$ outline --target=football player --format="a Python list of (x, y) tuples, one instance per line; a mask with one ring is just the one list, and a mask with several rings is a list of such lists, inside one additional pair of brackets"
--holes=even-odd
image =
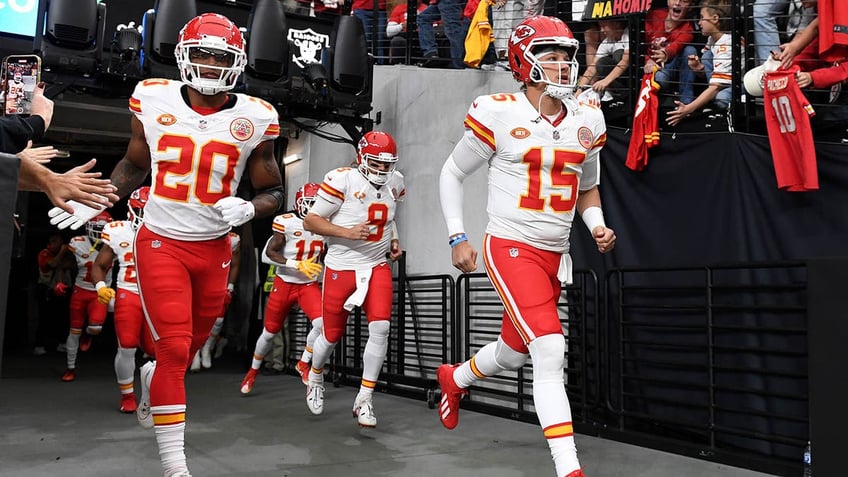
[(477, 252), (465, 232), (463, 220), (463, 181), (477, 169), (488, 163), (488, 223), (483, 241), (484, 266), (505, 307), (500, 335), (468, 361), (455, 365), (442, 364), (436, 371), (441, 390), (439, 416), (445, 428), (452, 429), (458, 424), (459, 400), (473, 382), (522, 366), (532, 356), (534, 405), (559, 477), (583, 477), (574, 442), (571, 413), (563, 381), (565, 342), (557, 308), (562, 282), (570, 281), (569, 237), (574, 214), (579, 212), (602, 253), (612, 250), (616, 234), (605, 225), (599, 192), (599, 153), (607, 138), (603, 113), (596, 107), (579, 103), (573, 98), (578, 69), (576, 58), (578, 43), (565, 23), (554, 17), (536, 16), (524, 20), (512, 32), (508, 46), (509, 63), (515, 79), (522, 84), (521, 92), (480, 96), (473, 101), (465, 119), (465, 133), (443, 165), (440, 180), (440, 199), (449, 235), (453, 265), (465, 274), (477, 270)]
[[(151, 355), (154, 353), (152, 339), (148, 329), (143, 325), (144, 319), (137, 283), (134, 250), (135, 235), (143, 220), (143, 209), (149, 197), (149, 187), (145, 186), (134, 191), (128, 200), (128, 213), (127, 220), (110, 222), (104, 229), (101, 237), (102, 246), (91, 268), (91, 276), (95, 284), (98, 300), (101, 304), (108, 305), (111, 301), (114, 306), (114, 324), (118, 347), (114, 362), (115, 371), (121, 396), (119, 410), (124, 413), (134, 413), (137, 408), (136, 397), (134, 393), (134, 381), (136, 349), (141, 345), (144, 352)], [(117, 291), (106, 284), (112, 264), (118, 262)]]
[[(274, 215), (285, 201), (280, 168), (274, 156), (274, 140), (280, 135), (276, 108), (261, 99), (231, 92), (246, 63), (245, 41), (236, 24), (220, 14), (205, 13), (189, 21), (178, 34), (175, 55), (182, 82), (156, 78), (139, 81), (130, 100), (132, 135), (125, 155), (116, 165), (110, 178), (120, 197), (126, 196), (150, 175), (152, 182), (143, 222), (136, 235), (135, 254), (140, 296), (155, 343), (156, 360), (141, 367), (142, 394), (136, 415), (144, 427), (154, 427), (165, 476), (190, 476), (184, 451), (186, 401), (185, 373), (194, 354), (205, 341), (224, 304), (232, 255), (228, 231), (255, 218)], [(72, 215), (58, 208), (50, 209), (51, 223), (61, 227), (78, 227), (93, 216), (91, 209), (74, 202)], [(250, 201), (236, 196), (237, 188), (245, 172), (257, 193)]]
[(274, 282), (265, 308), (263, 330), (257, 341), (251, 366), (241, 384), (241, 394), (250, 394), (256, 377), (264, 358), (271, 349), (274, 336), (280, 332), (290, 310), (296, 302), (310, 320), (312, 327), (307, 336), (305, 349), (296, 367), (306, 385), (314, 342), (323, 329), (321, 290), (317, 281), (323, 267), (318, 261), (321, 257), (324, 245), (323, 237), (303, 229), (303, 220), (315, 200), (319, 185), (314, 183), (307, 183), (296, 192), (294, 212), (275, 216), (272, 226), (273, 234), (263, 249), (262, 261), (275, 266)]
[(363, 371), (360, 390), (351, 409), (361, 427), (375, 427), (377, 422), (373, 407), (372, 396), (387, 350), (393, 294), (392, 274), (387, 259), (396, 260), (402, 255), (394, 219), (397, 206), (405, 193), (403, 176), (395, 168), (398, 160), (397, 147), (393, 138), (385, 132), (371, 131), (364, 134), (358, 144), (356, 168), (340, 168), (327, 173), (317, 194), (317, 198), (304, 220), (304, 229), (324, 236), (327, 247), (323, 288), (323, 333), (316, 338), (313, 350), (313, 361), (307, 380), (307, 404), (310, 411), (317, 415), (323, 412), (324, 389), (323, 384), (323, 368), (337, 342), (341, 339), (349, 313), (356, 306), (362, 306), (368, 321), (369, 337), (363, 353)]
[[(100, 334), (107, 315), (108, 309), (107, 305), (98, 302), (95, 284), (91, 275), (91, 269), (102, 247), (101, 235), (104, 228), (113, 219), (108, 212), (102, 211), (89, 222), (86, 227), (86, 235), (73, 237), (67, 246), (75, 258), (78, 270), (70, 302), (70, 328), (66, 343), (67, 369), (61, 377), (62, 381), (69, 382), (75, 380), (76, 374), (75, 368), (78, 351), (87, 351), (91, 345), (91, 337)], [(87, 321), (87, 326), (83, 335), (83, 327)]]

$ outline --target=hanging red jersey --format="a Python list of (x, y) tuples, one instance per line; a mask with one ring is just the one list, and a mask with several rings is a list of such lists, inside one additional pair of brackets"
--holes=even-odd
[(641, 171), (648, 164), (648, 149), (658, 145), (660, 137), (658, 126), (657, 110), (659, 103), (658, 93), (660, 86), (654, 79), (654, 72), (643, 75), (633, 122), (632, 132), (627, 154), (626, 167), (636, 171)]
[(813, 108), (801, 91), (795, 78), (796, 73), (800, 70), (796, 65), (788, 69), (764, 73), (764, 108), (770, 146), (772, 153), (778, 187), (790, 191), (803, 191), (819, 189), (815, 149), (809, 117), (816, 115)]

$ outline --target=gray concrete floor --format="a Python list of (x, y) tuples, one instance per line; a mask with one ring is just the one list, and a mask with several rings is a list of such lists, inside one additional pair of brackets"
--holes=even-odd
[[(464, 410), (458, 428), (449, 432), (440, 425), (436, 412), (420, 401), (379, 393), (374, 400), (379, 427), (371, 430), (359, 429), (349, 411), (357, 389), (328, 385), (324, 415), (315, 417), (306, 410), (303, 384), (292, 375), (260, 376), (250, 397), (240, 396), (239, 387), (246, 364), (231, 358), (218, 361), (213, 369), (187, 376), (188, 403), (186, 445), (189, 466), (194, 476), (349, 476), (425, 476), (518, 477), (555, 476), (550, 455), (537, 426)], [(0, 476), (124, 476), (128, 477), (161, 475), (158, 453), (152, 431), (142, 430), (133, 415), (118, 413), (118, 395), (109, 354), (92, 352), (80, 356), (77, 381), (65, 384), (59, 378), (64, 368), (64, 354), (52, 353), (42, 357), (6, 356), (0, 388)], [(763, 474), (578, 434), (577, 444), (587, 477), (755, 477)]]

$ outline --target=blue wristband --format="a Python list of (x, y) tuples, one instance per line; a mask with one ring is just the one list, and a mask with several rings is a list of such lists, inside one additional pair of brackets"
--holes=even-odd
[(465, 233), (461, 233), (454, 236), (449, 239), (449, 244), (451, 248), (452, 248), (459, 244), (468, 240), (467, 236)]

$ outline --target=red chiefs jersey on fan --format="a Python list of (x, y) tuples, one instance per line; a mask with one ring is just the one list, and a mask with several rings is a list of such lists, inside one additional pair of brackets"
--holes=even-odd
[(658, 124), (657, 111), (659, 103), (658, 93), (660, 86), (654, 79), (654, 71), (643, 76), (636, 109), (634, 113), (633, 127), (627, 154), (626, 167), (636, 171), (641, 171), (648, 164), (648, 149), (659, 145), (660, 135)]
[[(569, 238), (578, 192), (590, 189), (598, 184), (600, 179), (599, 153), (606, 141), (606, 128), (603, 114), (598, 107), (571, 102), (554, 118), (543, 118), (523, 93), (480, 96), (472, 104), (465, 118), (466, 136), (472, 134), (476, 155), (491, 161), (489, 168), (489, 190), (487, 208), (490, 219), (486, 230), (487, 234), (531, 244), (540, 249), (565, 253), (569, 250)], [(514, 163), (523, 163), (527, 167), (514, 167)]]
[(809, 102), (800, 89), (794, 75), (800, 70), (797, 65), (785, 70), (766, 72), (764, 78), (764, 108), (770, 146), (774, 163), (778, 187), (790, 191), (800, 191), (815, 190), (819, 188), (815, 147), (809, 118), (815, 114)]
[(162, 236), (189, 241), (199, 241), (221, 237), (231, 228), (211, 206), (221, 198), (233, 196), (237, 189), (249, 156), (257, 145), (264, 141), (276, 139), (279, 135), (278, 115), (275, 109), (265, 101), (242, 94), (230, 94), (228, 101), (223, 108), (210, 114), (201, 114), (188, 105), (180, 89), (189, 87), (180, 82), (161, 79), (149, 79), (138, 83), (128, 105), (142, 124), (151, 155), (151, 190), (144, 214), (145, 227)]

